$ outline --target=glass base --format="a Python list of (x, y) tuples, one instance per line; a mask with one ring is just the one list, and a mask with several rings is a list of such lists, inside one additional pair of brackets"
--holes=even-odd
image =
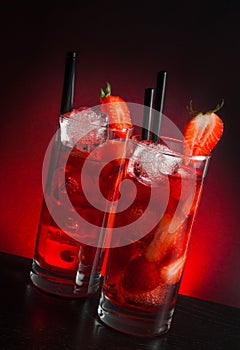
[(102, 293), (98, 309), (98, 315), (101, 321), (108, 326), (114, 329), (127, 334), (143, 337), (150, 337), (159, 336), (167, 332), (170, 328), (172, 318), (174, 309), (168, 310), (167, 312), (165, 310), (157, 315), (146, 314), (146, 313), (135, 311), (128, 311), (121, 308), (115, 305)]
[(33, 284), (38, 288), (45, 292), (56, 295), (66, 297), (73, 298), (77, 298), (86, 297), (96, 293), (99, 288), (101, 279), (100, 273), (96, 273), (93, 279), (88, 275), (84, 275), (80, 272), (76, 272), (76, 276), (72, 277), (65, 275), (61, 275), (42, 268), (39, 265), (36, 260), (33, 260), (32, 269), (30, 273), (30, 277)]

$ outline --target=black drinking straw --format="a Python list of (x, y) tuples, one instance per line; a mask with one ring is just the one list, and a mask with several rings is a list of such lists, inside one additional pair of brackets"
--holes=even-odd
[(71, 111), (73, 109), (74, 91), (75, 76), (76, 64), (76, 52), (74, 51), (70, 51), (72, 52), (67, 52), (66, 58), (65, 71), (64, 81), (62, 95), (61, 105), (60, 112), (62, 115), (66, 113)]
[(142, 140), (150, 140), (150, 133), (152, 114), (153, 99), (154, 93), (154, 89), (152, 88), (147, 88), (145, 89), (144, 102), (144, 111), (142, 129)]
[(164, 100), (165, 93), (166, 81), (167, 72), (165, 71), (159, 71), (157, 75), (156, 97), (155, 100), (155, 110), (153, 122), (153, 128), (152, 139), (154, 142), (158, 142), (160, 137), (160, 131), (162, 115)]
[[(64, 81), (62, 93), (62, 97), (60, 110), (60, 114), (62, 115), (68, 112), (70, 112), (73, 108), (74, 90), (75, 74), (76, 54), (75, 50), (71, 52), (67, 52), (66, 58), (65, 69)], [(51, 160), (49, 166), (47, 179), (46, 182), (45, 193), (51, 191), (52, 183), (52, 179), (54, 171), (57, 165), (58, 155), (59, 150), (61, 146), (61, 130), (58, 122), (57, 129), (58, 137), (56, 143), (55, 142), (52, 149)]]

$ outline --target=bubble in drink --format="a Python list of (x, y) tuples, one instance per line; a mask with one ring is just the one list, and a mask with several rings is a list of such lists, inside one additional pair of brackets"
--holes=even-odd
[(169, 286), (165, 285), (161, 285), (154, 289), (154, 290), (143, 293), (136, 294), (132, 293), (133, 294), (127, 294), (125, 291), (125, 298), (128, 303), (133, 305), (140, 306), (144, 306), (148, 305), (150, 309), (152, 307), (157, 307), (166, 303), (166, 298), (169, 291)]

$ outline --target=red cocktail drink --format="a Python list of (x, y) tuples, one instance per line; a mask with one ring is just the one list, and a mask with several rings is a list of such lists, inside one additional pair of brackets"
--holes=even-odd
[(117, 137), (107, 125), (107, 117), (100, 112), (85, 110), (80, 113), (80, 119), (73, 114), (61, 117), (59, 130), (56, 138), (53, 142), (53, 147), (46, 178), (44, 197), (41, 213), (31, 277), (34, 284), (45, 291), (60, 295), (74, 297), (85, 296), (96, 291), (99, 285), (104, 250), (101, 243), (100, 239), (108, 220), (108, 214), (106, 210), (109, 204), (117, 194), (117, 183), (121, 173), (120, 164), (125, 141)]
[[(198, 204), (209, 157), (185, 157), (179, 151), (182, 145), (180, 141), (164, 138), (157, 146), (150, 142), (130, 141), (134, 143), (135, 150), (127, 165), (124, 178), (133, 181), (136, 187), (136, 191), (130, 207), (115, 216), (114, 227), (123, 226), (127, 231), (129, 226), (134, 221), (138, 221), (147, 209), (149, 213), (141, 223), (142, 237), (127, 245), (110, 249), (107, 264), (102, 295), (99, 307), (99, 315), (103, 322), (116, 329), (127, 333), (145, 336), (161, 334), (169, 329), (175, 305), (180, 282), (186, 258), (188, 244), (192, 225)], [(129, 236), (134, 235), (134, 225), (129, 230)], [(151, 209), (147, 208), (151, 201)]]

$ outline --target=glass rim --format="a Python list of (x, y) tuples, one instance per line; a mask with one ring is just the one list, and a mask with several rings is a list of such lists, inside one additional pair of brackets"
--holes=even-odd
[[(172, 152), (170, 148), (169, 147), (169, 151), (167, 150), (156, 149), (152, 148), (153, 151), (156, 151), (162, 154), (163, 154), (174, 157), (182, 158), (186, 160), (186, 159), (190, 161), (196, 161), (200, 162), (205, 160), (208, 161), (211, 157), (211, 155), (186, 155), (180, 152), (173, 150)], [(129, 139), (138, 145), (139, 146), (140, 144), (143, 148), (145, 144), (146, 146), (148, 142), (153, 142), (150, 140), (142, 140), (140, 133), (135, 135), (131, 135), (133, 136)], [(169, 141), (181, 144), (183, 143), (183, 140), (167, 136), (160, 136), (160, 140), (162, 139), (166, 139)]]

